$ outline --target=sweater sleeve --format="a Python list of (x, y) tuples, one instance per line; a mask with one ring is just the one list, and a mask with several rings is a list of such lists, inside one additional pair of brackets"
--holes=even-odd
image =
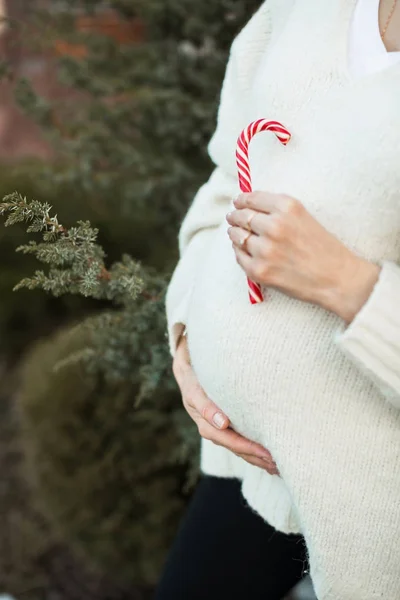
[(344, 323), (335, 334), (335, 343), (378, 387), (389, 402), (400, 409), (400, 313), (399, 309), (400, 299), (400, 266), (390, 260), (383, 260), (379, 262), (381, 269), (378, 279), (368, 299), (347, 327)]
[(208, 145), (208, 152), (214, 164), (214, 169), (209, 179), (199, 190), (181, 224), (178, 235), (179, 259), (167, 288), (166, 299), (167, 333), (171, 355), (174, 356), (179, 335), (184, 327), (197, 272), (205, 252), (209, 246), (217, 229), (224, 220), (230, 204), (239, 191), (235, 157), (237, 139), (244, 127), (248, 124), (246, 115), (247, 97), (256, 68), (269, 40), (271, 29), (268, 2), (264, 2), (235, 39), (232, 45), (222, 87), (216, 129)]
[(195, 197), (194, 201), (181, 226), (178, 237), (180, 256), (168, 286), (166, 296), (167, 333), (169, 342), (170, 354), (174, 356), (178, 339), (186, 321), (187, 312), (199, 265), (205, 252), (210, 244), (217, 228), (224, 218), (229, 204), (237, 189), (236, 179), (227, 174), (220, 168), (216, 168), (207, 183), (202, 186)]

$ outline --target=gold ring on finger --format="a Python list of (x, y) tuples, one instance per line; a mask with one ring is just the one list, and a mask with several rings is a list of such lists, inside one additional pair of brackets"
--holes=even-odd
[(251, 230), (239, 243), (241, 248), (244, 249), (247, 241), (252, 234)]
[(251, 233), (252, 231), (251, 226), (251, 222), (254, 217), (256, 213), (255, 211), (252, 211), (249, 216), (246, 223), (246, 229), (248, 229)]

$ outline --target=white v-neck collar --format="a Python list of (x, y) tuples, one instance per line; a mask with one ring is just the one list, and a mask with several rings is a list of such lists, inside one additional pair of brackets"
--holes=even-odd
[(379, 71), (395, 63), (400, 62), (400, 51), (392, 52), (387, 51), (380, 34), (379, 27), (379, 8), (380, 0), (358, 0), (353, 14), (350, 32), (351, 37), (349, 43), (349, 54), (348, 58), (351, 73), (356, 76), (360, 76)]

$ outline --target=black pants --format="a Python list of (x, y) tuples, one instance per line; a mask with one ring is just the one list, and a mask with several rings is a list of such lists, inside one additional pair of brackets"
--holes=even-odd
[(308, 568), (304, 541), (301, 536), (282, 534), (271, 527), (249, 508), (241, 495), (239, 481), (231, 479), (227, 480), (207, 476), (201, 479), (170, 552), (156, 595), (154, 600), (282, 600), (302, 578)]

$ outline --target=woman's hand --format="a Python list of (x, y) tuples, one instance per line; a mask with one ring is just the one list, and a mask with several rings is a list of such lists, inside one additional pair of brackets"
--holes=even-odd
[(182, 394), (184, 407), (197, 426), (201, 437), (226, 448), (249, 463), (265, 470), (272, 475), (280, 475), (270, 453), (260, 445), (251, 441), (229, 428), (230, 422), (228, 418), (207, 396), (199, 383), (191, 365), (186, 336), (181, 336), (177, 348), (173, 362), (173, 372)]
[[(379, 276), (380, 266), (356, 255), (318, 222), (306, 209), (301, 202), (287, 195), (264, 192), (254, 192), (240, 195), (233, 203), (237, 209), (229, 213), (226, 218), (230, 226), (228, 233), (232, 241), (237, 261), (251, 280), (260, 284), (276, 288), (290, 296), (319, 305), (335, 313), (349, 323), (367, 300)], [(239, 243), (250, 232), (246, 228), (247, 222), (252, 215), (250, 228), (255, 235), (251, 235), (242, 248)]]

